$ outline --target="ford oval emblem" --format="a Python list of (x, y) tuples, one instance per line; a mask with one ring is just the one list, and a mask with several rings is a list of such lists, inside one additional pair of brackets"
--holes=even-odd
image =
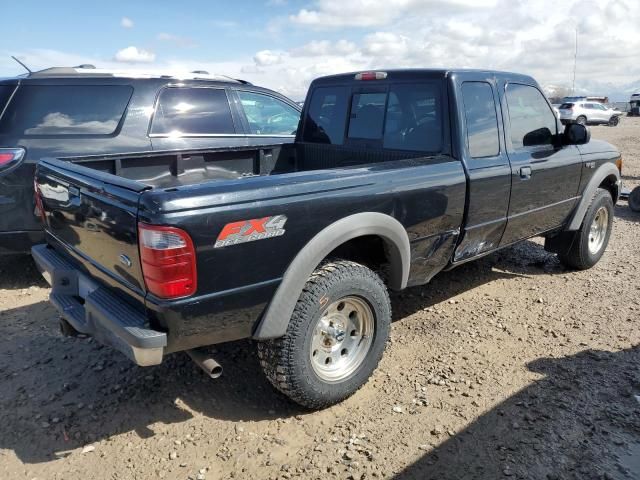
[(129, 268), (132, 266), (132, 262), (130, 258), (124, 254), (119, 255), (120, 263), (121, 263), (128, 268)]

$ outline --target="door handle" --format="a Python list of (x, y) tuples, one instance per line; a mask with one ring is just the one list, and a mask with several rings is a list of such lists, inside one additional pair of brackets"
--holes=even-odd
[(532, 170), (531, 172), (531, 167), (527, 166), (520, 168), (520, 178), (523, 179), (527, 180), (531, 178)]

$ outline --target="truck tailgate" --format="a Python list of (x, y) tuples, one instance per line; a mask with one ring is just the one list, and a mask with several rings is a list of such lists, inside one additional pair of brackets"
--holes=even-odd
[(137, 224), (138, 202), (140, 194), (151, 187), (141, 183), (54, 159), (45, 159), (39, 163), (34, 184), (40, 197), (47, 232), (69, 249), (72, 254), (87, 266), (96, 268), (140, 294), (144, 293), (144, 282), (139, 258)]

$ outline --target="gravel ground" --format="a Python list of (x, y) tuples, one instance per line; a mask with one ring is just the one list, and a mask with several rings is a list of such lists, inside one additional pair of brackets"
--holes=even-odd
[[(0, 259), (0, 479), (111, 479), (164, 478), (171, 479), (266, 478), (531, 479), (640, 479), (640, 333), (638, 329), (640, 307), (638, 231), (639, 216), (619, 202), (611, 243), (601, 262), (589, 272), (568, 272), (535, 239), (436, 277), (431, 283), (393, 296), (394, 322), (391, 341), (379, 369), (363, 389), (340, 405), (313, 414), (297, 407), (273, 391), (262, 375), (249, 341), (223, 345), (215, 348), (226, 373), (217, 381), (208, 380), (183, 354), (171, 355), (162, 366), (143, 369), (89, 339), (65, 339), (58, 333), (55, 311), (47, 304), (48, 290), (29, 259)], [(624, 118), (618, 128), (592, 127), (593, 137), (607, 139), (624, 153), (626, 185), (640, 184), (640, 119)]]

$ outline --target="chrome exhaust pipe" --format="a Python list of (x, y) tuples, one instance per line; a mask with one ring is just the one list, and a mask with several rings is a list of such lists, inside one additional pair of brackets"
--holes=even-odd
[(191, 350), (187, 350), (186, 352), (190, 357), (210, 378), (215, 379), (219, 378), (223, 374), (223, 369), (221, 365), (209, 355), (206, 351), (199, 349), (193, 349)]

